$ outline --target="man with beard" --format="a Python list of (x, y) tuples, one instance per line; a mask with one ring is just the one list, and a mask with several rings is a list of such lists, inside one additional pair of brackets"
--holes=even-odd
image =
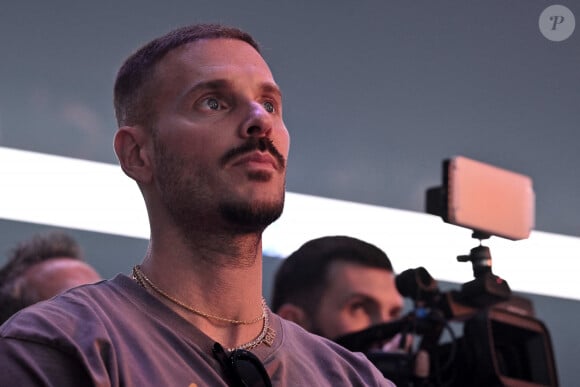
[[(400, 318), (404, 305), (402, 296), (397, 289), (392, 265), (386, 253), (376, 246), (362, 240), (347, 236), (337, 235), (317, 238), (306, 242), (284, 260), (276, 272), (272, 297), (272, 310), (282, 317), (295, 322), (311, 332), (333, 340), (345, 335)], [(390, 341), (380, 340), (374, 345), (385, 351), (399, 350), (400, 334)]]
[(151, 228), (150, 244), (141, 265), (134, 267), (131, 276), (121, 274), (100, 284), (82, 287), (19, 314), (0, 330), (0, 386), (17, 381), (19, 385), (88, 386), (298, 386), (379, 385), (392, 386), (362, 354), (354, 354), (329, 341), (313, 335), (271, 313), (262, 297), (262, 231), (283, 212), (286, 163), (290, 138), (283, 122), (281, 93), (253, 38), (240, 30), (216, 25), (198, 25), (178, 29), (149, 43), (128, 58), (119, 71), (115, 85), (115, 108), (119, 127), (113, 144), (123, 171), (138, 184), (145, 201)]

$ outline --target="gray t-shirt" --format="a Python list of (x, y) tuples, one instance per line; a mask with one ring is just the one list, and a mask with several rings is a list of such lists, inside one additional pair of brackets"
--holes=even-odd
[[(150, 294), (128, 277), (120, 274), (114, 278), (92, 285), (85, 285), (68, 291), (61, 295), (23, 310), (0, 327), (0, 386), (16, 385), (23, 386), (39, 385), (61, 387), (76, 386), (226, 386), (221, 366), (211, 353), (214, 341)], [(262, 344), (251, 351), (263, 362), (274, 386), (394, 386), (360, 353), (353, 353), (328, 340), (308, 333), (300, 327), (269, 312), (272, 325), (277, 334), (271, 347)]]

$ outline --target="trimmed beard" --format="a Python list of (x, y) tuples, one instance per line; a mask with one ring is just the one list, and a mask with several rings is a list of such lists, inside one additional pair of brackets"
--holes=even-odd
[(241, 202), (229, 201), (222, 201), (219, 205), (219, 211), (223, 219), (236, 228), (236, 231), (243, 232), (262, 232), (268, 226), (280, 217), (283, 211), (284, 199), (284, 194), (283, 192), (281, 200), (275, 203), (266, 203), (253, 204)]
[[(177, 226), (181, 229), (184, 235), (188, 235), (191, 231), (200, 229), (207, 230), (212, 228), (211, 214), (207, 214), (207, 206), (202, 203), (209, 203), (216, 200), (209, 183), (211, 177), (202, 171), (197, 171), (193, 177), (184, 176), (179, 172), (190, 169), (186, 160), (170, 152), (156, 137), (156, 130), (153, 129), (153, 139), (157, 169), (156, 176), (164, 205)], [(284, 207), (285, 189), (283, 189), (279, 200), (266, 203), (253, 203), (226, 199), (217, 204), (217, 208), (222, 220), (230, 227), (229, 231), (239, 233), (261, 232), (281, 216)]]

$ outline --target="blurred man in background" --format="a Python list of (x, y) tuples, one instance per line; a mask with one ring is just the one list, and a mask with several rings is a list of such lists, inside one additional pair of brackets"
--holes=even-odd
[(31, 238), (18, 244), (11, 252), (6, 263), (0, 270), (0, 324), (2, 323), (19, 310), (36, 303), (50, 298), (68, 289), (84, 284), (98, 282), (101, 278), (97, 271), (84, 261), (82, 250), (77, 242), (69, 235), (59, 231), (53, 231), (35, 235)]
[[(377, 324), (388, 322), (400, 317), (403, 307), (403, 299), (397, 290), (395, 283), (395, 275), (390, 261), (385, 252), (373, 245), (358, 239), (346, 236), (327, 236), (307, 242), (283, 261), (276, 274), (275, 278), (272, 301), (272, 309), (282, 317), (295, 322), (307, 330), (330, 339), (335, 339), (346, 334), (356, 332)], [(381, 343), (385, 350), (390, 350), (399, 343), (397, 342)]]

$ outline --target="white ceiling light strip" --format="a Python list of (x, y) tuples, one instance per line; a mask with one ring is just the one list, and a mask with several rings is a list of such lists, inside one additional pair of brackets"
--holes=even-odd
[[(0, 218), (140, 238), (149, 238), (149, 229), (147, 216), (142, 197), (135, 183), (122, 173), (120, 166), (0, 147)], [(283, 216), (265, 231), (264, 238), (264, 252), (271, 256), (285, 257), (307, 240), (324, 235), (348, 235), (360, 238), (375, 244), (386, 251), (398, 272), (423, 265), (437, 280), (461, 283), (469, 281), (473, 278), (471, 263), (458, 263), (455, 256), (466, 254), (479, 243), (471, 237), (471, 231), (444, 223), (441, 219), (432, 215), (292, 193), (288, 193)], [(580, 290), (571, 265), (580, 259), (580, 238), (533, 231), (529, 239), (515, 242), (493, 237), (483, 243), (491, 248), (494, 273), (506, 279), (513, 290), (580, 300)]]

